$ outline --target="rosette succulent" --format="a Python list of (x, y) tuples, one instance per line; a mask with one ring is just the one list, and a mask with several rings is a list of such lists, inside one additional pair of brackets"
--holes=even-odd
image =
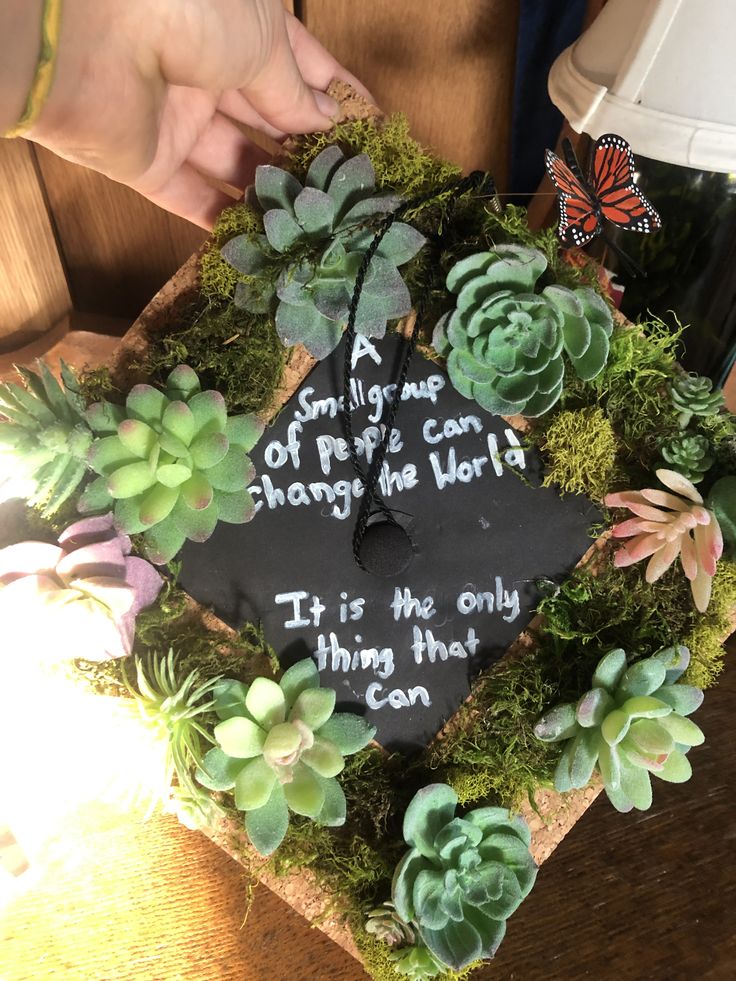
[(713, 391), (713, 383), (711, 379), (691, 372), (674, 380), (670, 387), (670, 395), (673, 405), (677, 409), (680, 428), (684, 429), (688, 426), (693, 416), (700, 416), (705, 417), (718, 413), (724, 404), (724, 396), (720, 389)]
[(395, 973), (412, 981), (426, 981), (445, 973), (445, 966), (436, 959), (425, 945), (416, 945), (392, 952), (389, 956)]
[(365, 926), (366, 931), (390, 946), (395, 947), (403, 946), (414, 943), (415, 933), (411, 926), (398, 915), (392, 902), (388, 901), (368, 913)]
[(563, 386), (566, 356), (579, 378), (590, 381), (600, 373), (608, 357), (612, 322), (611, 312), (601, 297), (590, 288), (569, 289), (553, 284), (535, 293), (538, 282), (548, 264), (541, 251), (521, 245), (498, 245), (491, 251), (471, 255), (454, 265), (447, 276), (447, 288), (458, 296), (453, 310), (442, 316), (435, 329), (433, 344), (438, 353), (447, 357), (447, 369), (452, 384), (464, 396), (475, 400), (484, 409), (495, 414), (538, 416), (548, 411), (559, 399)]
[(58, 545), (35, 541), (20, 542), (0, 550), (0, 617), (7, 636), (25, 640), (25, 644), (47, 658), (99, 661), (123, 657), (131, 653), (137, 612), (155, 602), (162, 584), (162, 578), (148, 561), (132, 555), (130, 539), (113, 528), (112, 514), (79, 521), (67, 528), (59, 538)]
[(698, 434), (683, 434), (672, 438), (661, 445), (662, 458), (679, 473), (694, 484), (699, 483), (715, 461), (710, 442), (705, 436)]
[(320, 688), (318, 670), (310, 658), (296, 663), (286, 671), (279, 683), (260, 676), (250, 686), (234, 680), (223, 680), (215, 691), (215, 711), (222, 721), (213, 729), (217, 746), (206, 755), (197, 777), (202, 784), (212, 790), (234, 792), (235, 806), (246, 813), (245, 828), (252, 844), (263, 855), (271, 854), (282, 841), (289, 823), (289, 810), (324, 825), (337, 827), (345, 822), (346, 799), (336, 777), (344, 768), (344, 757), (363, 749), (373, 737), (376, 729), (359, 716), (349, 713), (334, 713), (336, 695), (335, 690)]
[(228, 416), (223, 396), (215, 391), (202, 391), (195, 371), (181, 364), (169, 374), (165, 393), (145, 384), (133, 387), (123, 407), (100, 402), (89, 407), (86, 416), (96, 433), (101, 434), (89, 451), (90, 466), (100, 476), (85, 489), (78, 508), (87, 513), (114, 507), (116, 525), (128, 534), (143, 533), (146, 553), (152, 562), (163, 563), (174, 557), (186, 539), (201, 542), (209, 538), (219, 520), (231, 523), (244, 523), (254, 515), (254, 502), (247, 488), (255, 473), (247, 454), (263, 433), (263, 423), (254, 415)]
[(704, 694), (700, 689), (677, 682), (689, 664), (690, 654), (686, 647), (679, 646), (665, 649), (628, 667), (625, 652), (619, 648), (602, 657), (593, 675), (592, 686), (577, 702), (559, 705), (544, 715), (535, 726), (535, 736), (545, 742), (566, 742), (554, 778), (555, 788), (561, 792), (586, 786), (595, 768), (599, 770), (608, 798), (618, 811), (627, 812), (634, 808), (646, 811), (653, 801), (650, 774), (672, 783), (686, 782), (691, 774), (691, 766), (685, 754), (704, 740), (702, 730), (686, 717), (700, 706)]
[(40, 506), (44, 516), (53, 515), (78, 487), (88, 470), (87, 454), (93, 438), (84, 414), (85, 404), (78, 392), (75, 378), (70, 369), (61, 362), (61, 385), (43, 362), (38, 362), (37, 372), (21, 368), (17, 369), (25, 385), (10, 382), (0, 385), (0, 415), (5, 416), (8, 422), (0, 422), (0, 485), (6, 484), (4, 496), (14, 495), (25, 497), (32, 506)]
[[(304, 188), (294, 176), (272, 164), (256, 168), (255, 194), (264, 211), (264, 236), (239, 235), (224, 245), (222, 256), (236, 269), (250, 278), (236, 287), (235, 304), (257, 311), (268, 309), (275, 285), (276, 310), (275, 321), (279, 336), (285, 344), (302, 343), (314, 357), (322, 359), (338, 345), (347, 317), (358, 271), (380, 221), (397, 208), (401, 201), (395, 194), (376, 192), (374, 169), (366, 153), (346, 159), (338, 146), (329, 146), (315, 158), (308, 170)], [(383, 238), (367, 270), (356, 318), (356, 332), (369, 337), (383, 337), (388, 322), (408, 314), (412, 306), (410, 294), (397, 268), (414, 257), (426, 240), (413, 226), (396, 221)]]
[(612, 537), (629, 539), (614, 555), (615, 567), (624, 567), (647, 558), (646, 582), (655, 583), (679, 557), (684, 574), (690, 582), (695, 607), (702, 613), (707, 610), (717, 563), (723, 553), (723, 539), (718, 520), (714, 512), (705, 507), (703, 499), (692, 483), (674, 471), (660, 469), (655, 472), (668, 491), (652, 488), (608, 494), (603, 501), (610, 507), (625, 507), (635, 516), (613, 526)]
[(506, 921), (530, 891), (536, 878), (537, 869), (529, 851), (530, 833), (525, 821), (503, 809), (494, 807), (471, 810), (462, 818), (455, 816), (458, 795), (446, 784), (434, 784), (419, 790), (406, 809), (403, 827), (404, 838), (411, 848), (398, 865), (393, 880), (392, 897), (397, 913), (402, 919), (415, 925), (421, 939), (435, 958), (448, 967), (459, 970), (479, 959), (493, 957), (505, 933)]

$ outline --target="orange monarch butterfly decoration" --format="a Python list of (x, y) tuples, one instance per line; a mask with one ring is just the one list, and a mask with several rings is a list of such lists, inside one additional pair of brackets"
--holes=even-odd
[(559, 217), (558, 235), (566, 246), (585, 246), (595, 237), (603, 232), (605, 220), (625, 230), (645, 233), (661, 228), (661, 219), (634, 180), (635, 162), (630, 146), (621, 136), (607, 133), (598, 139), (593, 147), (588, 178), (584, 176), (568, 139), (563, 140), (564, 161), (550, 150), (545, 150), (545, 163), (547, 171), (558, 193)]

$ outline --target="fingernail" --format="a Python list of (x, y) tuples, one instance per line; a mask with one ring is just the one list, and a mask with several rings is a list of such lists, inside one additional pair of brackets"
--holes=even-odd
[(339, 113), (339, 107), (337, 102), (327, 94), (321, 91), (315, 91), (315, 100), (320, 111), (326, 116), (333, 120)]

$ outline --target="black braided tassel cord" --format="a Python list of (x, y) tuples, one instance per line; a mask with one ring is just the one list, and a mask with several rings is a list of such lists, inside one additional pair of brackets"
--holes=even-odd
[[(362, 260), (356, 279), (347, 321), (343, 379), (343, 400), (344, 428), (352, 466), (364, 489), (353, 534), (352, 548), (355, 561), (360, 568), (378, 575), (390, 576), (403, 571), (410, 563), (414, 551), (408, 536), (378, 493), (378, 483), (394, 426), (412, 359), (420, 332), (430, 288), (426, 288), (415, 304), (415, 319), (410, 337), (407, 339), (394, 395), (383, 425), (382, 439), (373, 456), (369, 470), (365, 472), (359, 459), (352, 425), (351, 384), (353, 377), (353, 356), (356, 334), (355, 325), (358, 307), (366, 275), (372, 259), (389, 229), (402, 214), (422, 204), (449, 193), (452, 204), (461, 196), (471, 191), (495, 195), (495, 187), (492, 177), (485, 172), (475, 171), (467, 177), (444, 186), (430, 194), (404, 203), (384, 218)], [(368, 527), (380, 528), (393, 556), (387, 561), (385, 556), (366, 564), (363, 549)], [(380, 513), (384, 519), (369, 525), (370, 519)]]

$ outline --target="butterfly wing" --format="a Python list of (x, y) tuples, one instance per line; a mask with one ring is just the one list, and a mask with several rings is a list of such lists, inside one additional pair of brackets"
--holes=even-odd
[(596, 141), (592, 155), (589, 182), (599, 202), (603, 218), (626, 230), (642, 232), (651, 232), (661, 227), (661, 218), (639, 188), (634, 179), (635, 161), (629, 144), (618, 135), (606, 134)]
[(545, 166), (558, 194), (559, 218), (558, 233), (563, 243), (569, 246), (584, 246), (601, 231), (600, 210), (588, 187), (570, 168), (564, 161), (550, 150), (545, 151)]

